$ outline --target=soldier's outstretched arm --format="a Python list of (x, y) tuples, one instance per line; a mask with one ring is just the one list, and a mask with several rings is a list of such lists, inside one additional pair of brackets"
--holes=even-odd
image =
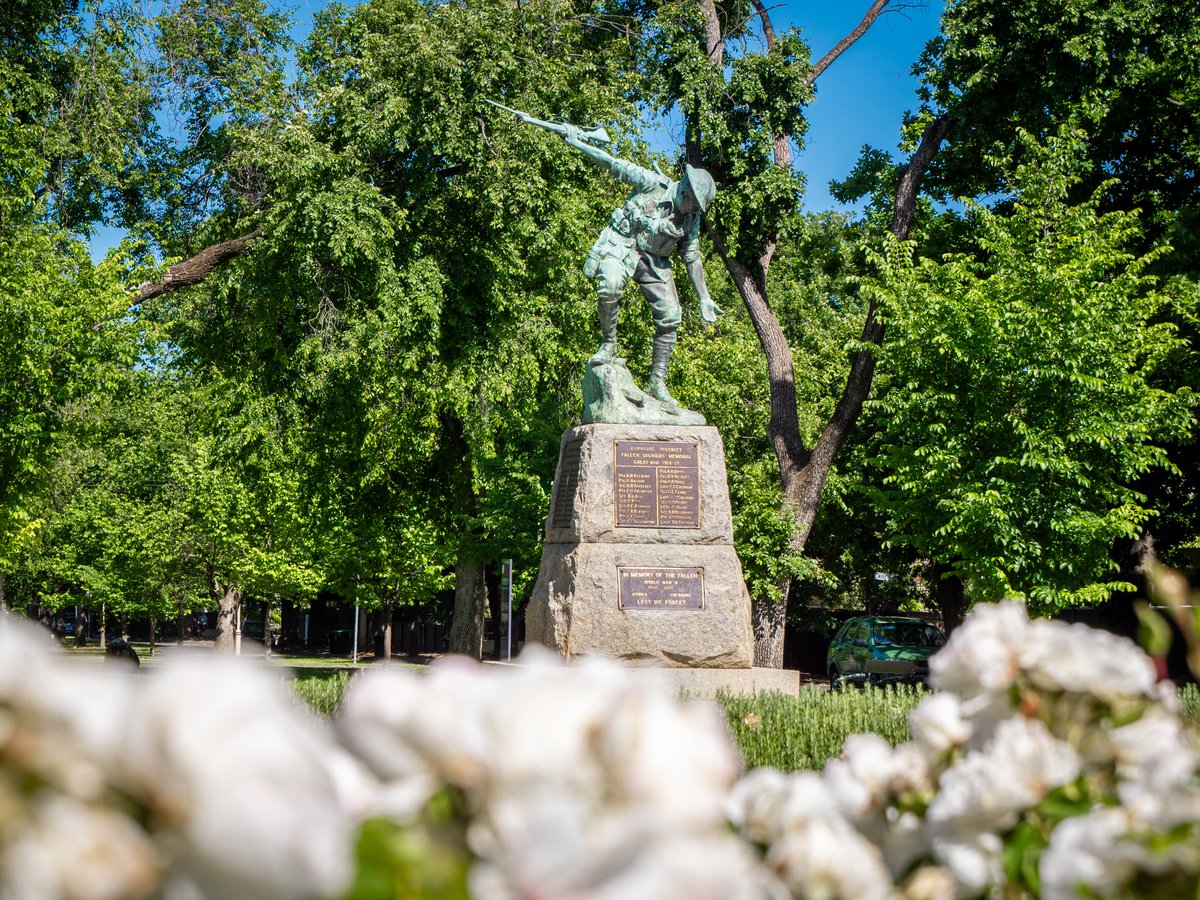
[(636, 164), (616, 157), (604, 150), (582, 139), (578, 129), (572, 125), (566, 125), (566, 132), (563, 136), (565, 142), (598, 164), (607, 168), (614, 177), (623, 182), (641, 188), (651, 187), (661, 179), (655, 173)]
[(718, 315), (722, 315), (724, 311), (713, 302), (707, 288), (700, 249), (699, 234), (700, 219), (696, 217), (692, 221), (687, 233), (679, 245), (679, 253), (685, 265), (689, 278), (699, 297), (702, 318), (707, 322), (715, 322)]

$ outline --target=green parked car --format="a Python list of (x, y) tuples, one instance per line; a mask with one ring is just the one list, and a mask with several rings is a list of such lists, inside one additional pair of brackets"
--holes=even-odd
[(827, 668), (831, 689), (839, 689), (846, 684), (879, 685), (892, 683), (927, 684), (929, 671), (928, 659), (945, 643), (945, 637), (937, 627), (920, 618), (891, 616), (850, 618), (839, 628), (830, 645), (827, 656)]

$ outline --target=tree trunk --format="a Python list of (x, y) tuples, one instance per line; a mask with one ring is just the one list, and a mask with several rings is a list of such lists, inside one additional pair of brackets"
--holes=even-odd
[(102, 648), (107, 648), (107, 613), (106, 602), (102, 602), (100, 614), (100, 644)]
[(1134, 585), (1133, 597), (1145, 598), (1150, 595), (1146, 578), (1147, 570), (1157, 562), (1155, 539), (1152, 532), (1146, 531), (1136, 539), (1120, 538), (1115, 541), (1111, 555), (1118, 565), (1118, 578)]
[(947, 636), (962, 623), (966, 607), (963, 581), (956, 575), (952, 574), (949, 565), (937, 564), (933, 569), (935, 602), (942, 617), (943, 625)]
[[(732, 256), (719, 229), (711, 224), (708, 232), (747, 309), (767, 361), (771, 409), (767, 433), (778, 462), (785, 508), (795, 520), (789, 549), (801, 553), (807, 541), (834, 457), (855, 423), (871, 387), (875, 362), (870, 348), (855, 353), (841, 399), (814, 449), (805, 448), (799, 428), (794, 368), (790, 346), (768, 300), (767, 288), (769, 267), (781, 236), (769, 235), (750, 259)], [(918, 147), (902, 175), (897, 191), (891, 231), (900, 240), (906, 239), (914, 215), (919, 184), (950, 125), (944, 116), (929, 123)], [(791, 579), (779, 585), (780, 601), (772, 604), (755, 597), (753, 615), (757, 666), (777, 667), (782, 666), (784, 631)], [(816, 64), (809, 79), (810, 83), (868, 30), (889, 4), (888, 0), (874, 0), (859, 25)], [(715, 3), (702, 1), (699, 8), (706, 22), (705, 51), (711, 66), (723, 68), (724, 29)], [(701, 148), (701, 122), (688, 120), (686, 157), (693, 165), (706, 165)], [(776, 37), (765, 3), (755, 0), (754, 9), (761, 23), (768, 54), (778, 52)], [(883, 339), (883, 329), (872, 303), (863, 327), (863, 341), (877, 346)], [(787, 134), (776, 135), (773, 149), (774, 165), (790, 170), (792, 157)]]
[(155, 654), (156, 644), (156, 623), (155, 618), (152, 614), (149, 618), (149, 651), (148, 655), (152, 658)]
[(783, 586), (783, 601), (774, 603), (752, 598), (752, 623), (755, 641), (754, 656), (754, 666), (768, 668), (783, 668), (786, 622), (787, 596), (790, 591), (789, 586)]
[(474, 487), (471, 449), (466, 439), (462, 422), (452, 409), (443, 409), (440, 416), (449, 446), (453, 448), (459, 492), (463, 506), (472, 521), (471, 531), (460, 540), (455, 575), (455, 595), (449, 639), (449, 651), (482, 660), (483, 629), (487, 594), (486, 576), (484, 564), (471, 559), (470, 545), (475, 544), (482, 538), (482, 528), (478, 523), (480, 503)]
[(236, 650), (237, 640), (235, 618), (241, 599), (241, 593), (234, 584), (222, 586), (210, 570), (210, 592), (217, 609), (215, 648), (218, 652), (233, 654)]
[(269, 658), (272, 654), (272, 638), (271, 625), (272, 611), (280, 602), (280, 595), (276, 593), (268, 596), (263, 605), (262, 626), (262, 630), (264, 649), (264, 657)]
[(6, 597), (6, 577), (4, 573), (0, 571), (0, 614), (7, 612), (8, 609)]
[(388, 601), (380, 611), (380, 630), (382, 642), (382, 659), (389, 662), (392, 657), (392, 650), (394, 615), (393, 601)]
[(449, 652), (467, 655), (482, 660), (484, 610), (487, 600), (484, 567), (482, 563), (466, 560), (460, 557), (455, 569), (455, 592), (453, 616), (449, 640)]

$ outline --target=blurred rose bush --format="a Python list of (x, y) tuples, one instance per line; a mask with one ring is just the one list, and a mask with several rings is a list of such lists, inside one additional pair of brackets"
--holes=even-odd
[[(1156, 683), (1153, 663), (1133, 643), (1082, 626), (1029, 618), (1020, 604), (980, 605), (931, 662), (932, 693), (909, 717), (914, 740), (893, 749), (871, 734), (849, 738), (841, 758), (829, 762), (820, 777), (754, 771), (735, 789), (729, 809), (740, 833), (761, 848), (766, 863), (797, 896), (850, 897), (1148, 897), (1195, 897), (1200, 880), (1200, 787), (1196, 746), (1178, 718), (1174, 686)], [(813, 795), (820, 793), (828, 829), (852, 836), (838, 843), (841, 859), (834, 866), (797, 846), (796, 833), (814, 828)]]
[(680, 703), (666, 687), (607, 662), (566, 665), (528, 650), (522, 667), (487, 668), (453, 659), (422, 676), (396, 669), (372, 672), (354, 680), (333, 727), (300, 711), (275, 676), (226, 661), (173, 665), (137, 676), (73, 665), (21, 621), (0, 624), (0, 898), (215, 898), (425, 897), (532, 898), (764, 898), (1196, 896), (1200, 880), (1200, 756), (1179, 720), (1173, 688), (1156, 684), (1152, 664), (1133, 644), (1080, 626), (1030, 619), (1018, 604), (979, 607), (931, 663), (935, 688), (910, 717), (913, 740), (895, 748), (874, 735), (853, 736), (821, 773), (788, 774), (761, 768), (739, 778), (740, 765), (720, 715), (707, 704)]

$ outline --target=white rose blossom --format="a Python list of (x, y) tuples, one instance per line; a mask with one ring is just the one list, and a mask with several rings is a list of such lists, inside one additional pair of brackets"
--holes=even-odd
[(750, 771), (730, 792), (726, 807), (727, 818), (747, 839), (760, 844), (770, 844), (791, 829), (820, 818), (843, 818), (834, 795), (825, 780), (817, 773), (805, 772), (786, 774), (775, 769), (763, 767)]
[(862, 734), (849, 737), (845, 742), (842, 758), (829, 761), (824, 770), (824, 778), (843, 814), (866, 837), (880, 847), (891, 871), (898, 876), (906, 872), (914, 861), (928, 853), (922, 818), (900, 808), (899, 801), (915, 802), (928, 797), (934, 792), (930, 763), (918, 745), (910, 743), (894, 748), (878, 735)]
[[(1200, 796), (1194, 788), (1160, 798), (1160, 804), (1138, 804), (1097, 809), (1085, 815), (1065, 820), (1052, 833), (1049, 846), (1040, 861), (1039, 872), (1045, 898), (1058, 900), (1127, 894), (1135, 879), (1162, 879), (1162, 883), (1178, 890), (1190, 881), (1193, 893), (1200, 864)], [(1172, 835), (1171, 831), (1183, 825), (1190, 826), (1190, 830)]]
[(79, 802), (63, 794), (51, 794), (35, 800), (28, 809), (28, 819), (9, 846), (0, 845), (0, 895), (8, 900), (45, 900), (52, 897), (73, 900), (123, 900), (151, 895), (162, 877), (160, 856), (151, 839), (125, 814), (104, 806)]
[(122, 759), (122, 779), (147, 798), (166, 829), (182, 839), (178, 868), (188, 873), (207, 896), (254, 898), (322, 897), (338, 893), (349, 883), (351, 832), (349, 820), (339, 811), (336, 788), (325, 761), (333, 746), (332, 738), (290, 704), (277, 677), (233, 659), (194, 659), (163, 666), (144, 681), (137, 710), (127, 721), (128, 749)]
[(1163, 791), (1170, 791), (1189, 783), (1200, 769), (1200, 754), (1197, 750), (1195, 739), (1178, 717), (1158, 708), (1152, 708), (1132, 723), (1105, 731), (1106, 745), (1117, 772), (1123, 781)]
[(1126, 855), (1115, 852), (1118, 843), (1129, 827), (1128, 814), (1120, 808), (1103, 808), (1086, 815), (1064, 820), (1052, 833), (1050, 843), (1039, 864), (1039, 874), (1045, 900), (1057, 900), (1111, 895), (1136, 873), (1136, 862)]
[(943, 692), (933, 694), (923, 699), (909, 716), (910, 730), (917, 744), (931, 757), (939, 757), (965, 746), (972, 736), (972, 727), (964, 718), (961, 703), (955, 695)]
[(843, 820), (835, 818), (816, 818), (788, 831), (767, 850), (764, 862), (792, 892), (793, 896), (821, 900), (874, 900), (893, 896), (892, 878), (879, 849)]
[(852, 820), (866, 820), (880, 814), (895, 797), (906, 792), (927, 792), (932, 786), (928, 761), (914, 744), (905, 744), (894, 748), (880, 736), (872, 734), (851, 735), (844, 743), (842, 758), (828, 761), (824, 770), (824, 776), (843, 813)]
[(389, 814), (389, 797), (407, 797), (396, 822), (409, 825), (424, 802), (445, 783), (460, 791), (468, 808), (467, 844), (475, 860), (470, 877), (481, 896), (635, 896), (629, 884), (676, 885), (661, 896), (757, 896), (753, 855), (725, 830), (724, 802), (739, 767), (723, 721), (711, 706), (679, 703), (666, 686), (648, 685), (644, 673), (634, 674), (611, 662), (589, 661), (567, 667), (559, 657), (529, 647), (516, 667), (487, 667), (459, 658), (444, 661), (422, 675), (392, 671), (367, 674), (350, 687), (338, 720), (345, 745), (365, 760), (383, 785), (381, 813)]
[(1003, 884), (1004, 872), (1002, 857), (1004, 844), (1001, 835), (991, 831), (963, 832), (958, 834), (931, 837), (931, 848), (935, 857), (957, 882), (960, 895), (970, 897), (980, 896), (990, 887)]
[(1042, 722), (1017, 717), (1000, 723), (989, 745), (956, 761), (940, 777), (939, 788), (928, 809), (927, 822), (934, 857), (948, 867), (971, 890), (981, 890), (1003, 878), (999, 855), (1002, 847), (1001, 836), (1010, 830), (1024, 812), (1038, 804), (1049, 791), (1074, 781), (1082, 771), (1079, 755), (1069, 744), (1054, 737)]
[(1019, 656), (1021, 669), (1035, 687), (1051, 692), (1066, 692), (1094, 697), (1100, 701), (1110, 703), (1124, 698), (1153, 696), (1157, 679), (1152, 661), (1133, 642), (1113, 634), (1081, 625), (1052, 620), (1034, 620), (1028, 625), (1025, 644)]
[(328, 733), (300, 714), (275, 675), (228, 661), (206, 659), (164, 664), (146, 675), (108, 667), (96, 670), (68, 660), (32, 628), (13, 621), (0, 622), (0, 804), (6, 839), (0, 846), (1, 895), (61, 898), (152, 895), (198, 898), (315, 898), (342, 894), (350, 880), (352, 824), (341, 810), (328, 762), (336, 747)]
[(958, 884), (952, 873), (944, 867), (927, 865), (917, 868), (905, 881), (903, 887), (904, 900), (956, 900), (958, 893)]
[(879, 848), (868, 840), (843, 817), (834, 793), (821, 775), (805, 772), (788, 775), (765, 768), (752, 771), (733, 790), (727, 807), (730, 820), (745, 838), (765, 847), (764, 862), (794, 896), (820, 898), (880, 898), (892, 896), (892, 878)]
[(1012, 602), (976, 606), (961, 626), (953, 631), (945, 646), (930, 659), (930, 683), (933, 688), (956, 694), (965, 701), (981, 696), (993, 697), (1003, 694), (1016, 680), (1020, 671), (1020, 660), (1030, 622), (1023, 605)]

